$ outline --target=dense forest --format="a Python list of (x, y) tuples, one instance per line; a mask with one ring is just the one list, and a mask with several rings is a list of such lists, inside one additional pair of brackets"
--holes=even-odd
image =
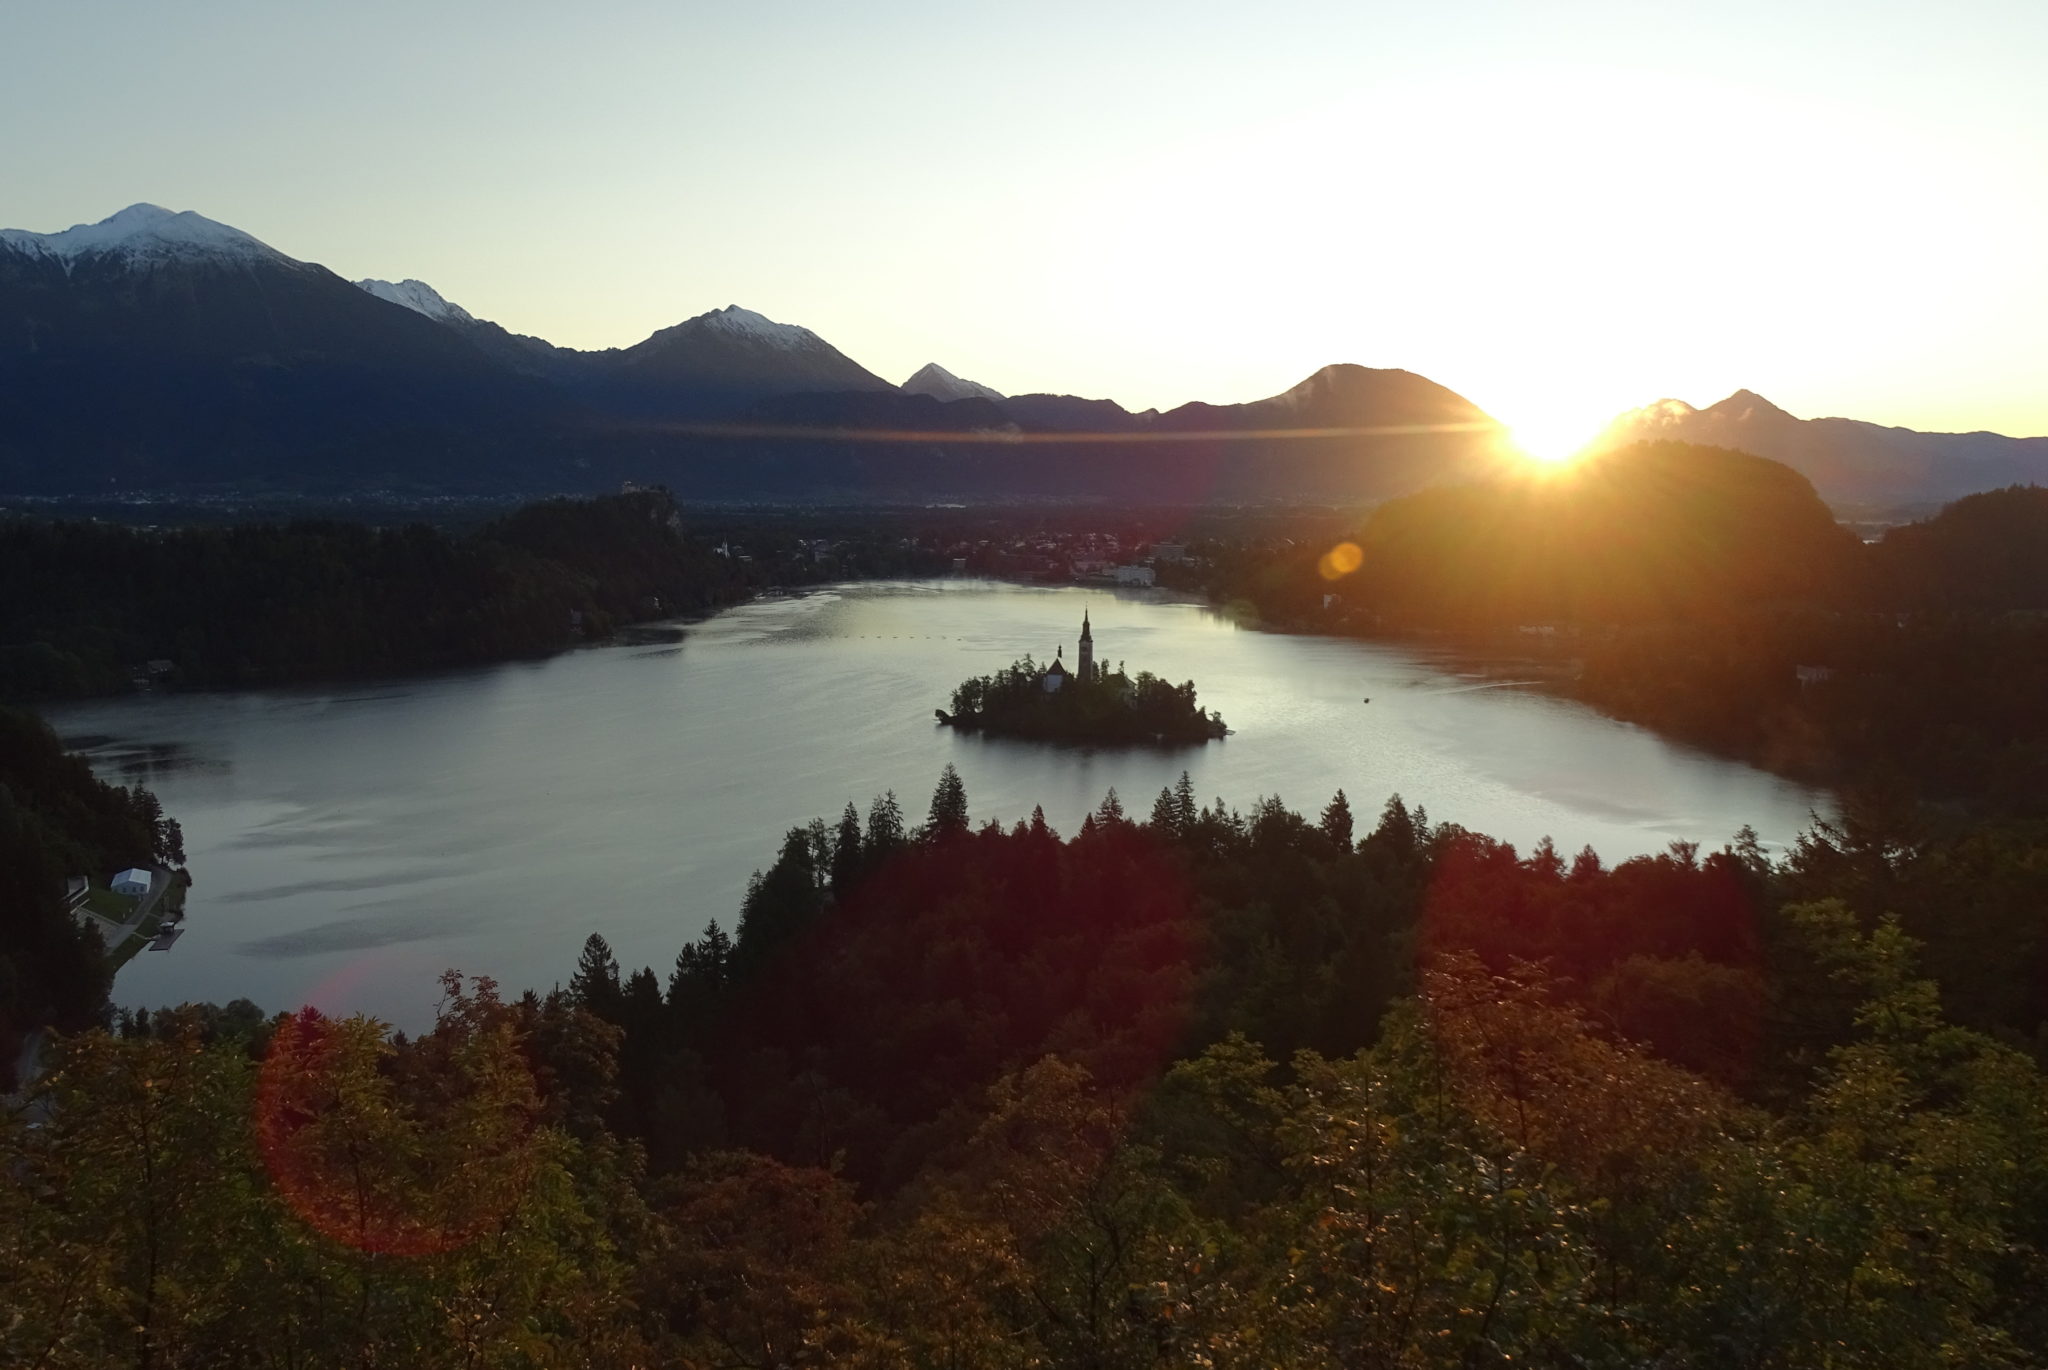
[(111, 972), (99, 933), (82, 925), (65, 906), (66, 880), (80, 874), (104, 881), (117, 869), (160, 862), (172, 866), (183, 865), (182, 834), (149, 791), (107, 785), (94, 777), (85, 761), (66, 752), (50, 728), (29, 714), (0, 707), (0, 1090), (11, 1087), (22, 1033), (47, 1024), (69, 1033), (97, 1026), (104, 1021)]
[(860, 545), (857, 556), (819, 557), (785, 536), (761, 554), (717, 549), (711, 536), (686, 534), (673, 498), (658, 489), (590, 500), (556, 499), (528, 505), (471, 532), (453, 533), (421, 524), (379, 529), (352, 522), (318, 521), (152, 530), (101, 524), (0, 517), (0, 698), (54, 698), (123, 690), (139, 678), (192, 687), (238, 687), (398, 673), (539, 655), (605, 636), (629, 621), (699, 612), (738, 600), (761, 588), (855, 575), (932, 573), (945, 563), (914, 550)]
[(1140, 744), (1170, 745), (1197, 744), (1223, 737), (1227, 731), (1222, 719), (1199, 705), (1193, 680), (1176, 686), (1145, 671), (1131, 677), (1122, 669), (1097, 668), (1090, 680), (1069, 672), (1058, 690), (1043, 688), (1047, 669), (1026, 656), (1001, 672), (964, 681), (952, 691), (952, 712), (938, 711), (940, 720), (965, 730), (1031, 739), (1099, 745)]
[(1712, 854), (1685, 846), (1608, 868), (1592, 853), (1521, 852), (1388, 801), (1364, 833), (1341, 794), (1312, 819), (1269, 799), (1243, 815), (1168, 788), (1140, 822), (1112, 794), (1070, 839), (1032, 819), (976, 827), (950, 774), (914, 828), (891, 796), (790, 833), (727, 933), (714, 924), (683, 946), (669, 975), (622, 971), (595, 934), (565, 989), (513, 998), (450, 972), (435, 1027), (411, 1040), (364, 1020), (188, 1008), (67, 1039), (44, 1087), (48, 1125), (0, 1131), (0, 1164), (26, 1182), (0, 1191), (0, 1356), (41, 1365), (1273, 1366), (2037, 1366), (2048, 1337), (2048, 1082), (2041, 1073), (2041, 835), (1933, 832), (1920, 815), (1855, 804), (1774, 862), (1744, 835)]

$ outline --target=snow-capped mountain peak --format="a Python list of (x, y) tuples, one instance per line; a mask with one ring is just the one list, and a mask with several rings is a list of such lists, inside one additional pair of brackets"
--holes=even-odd
[(822, 340), (808, 328), (775, 322), (760, 314), (733, 304), (723, 309), (714, 310), (686, 321), (680, 328), (726, 335), (790, 349), (822, 347)]
[(928, 395), (942, 401), (978, 398), (999, 401), (1006, 397), (1000, 392), (979, 382), (957, 377), (936, 363), (928, 363), (903, 383), (900, 389), (907, 393)]
[(0, 230), (0, 245), (33, 256), (42, 256), (61, 262), (68, 273), (79, 260), (101, 256), (120, 257), (135, 265), (149, 265), (178, 260), (211, 259), (289, 263), (291, 259), (248, 234), (190, 211), (178, 212), (139, 202), (101, 221), (51, 233), (11, 229)]
[(440, 322), (463, 323), (475, 322), (474, 317), (461, 307), (447, 300), (425, 282), (410, 278), (397, 283), (374, 279), (366, 279), (353, 282), (357, 287), (382, 300), (403, 307)]

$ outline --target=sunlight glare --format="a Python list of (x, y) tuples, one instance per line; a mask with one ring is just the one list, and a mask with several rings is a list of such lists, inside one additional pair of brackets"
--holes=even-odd
[(1509, 442), (1516, 451), (1529, 459), (1545, 466), (1561, 466), (1583, 453), (1598, 435), (1598, 427), (1579, 420), (1542, 418), (1510, 424)]

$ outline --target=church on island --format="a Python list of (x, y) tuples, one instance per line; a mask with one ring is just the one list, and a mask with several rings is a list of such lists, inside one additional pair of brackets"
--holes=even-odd
[(1079, 640), (1077, 670), (1069, 672), (1062, 663), (1063, 647), (1056, 653), (1054, 661), (1042, 677), (1041, 688), (1048, 693), (1057, 692), (1073, 680), (1084, 684), (1096, 678), (1094, 659), (1094, 646), (1088, 612), (1084, 609), (1084, 621)]
[(1192, 680), (1176, 685), (1141, 671), (1135, 677), (1097, 662), (1091, 617), (1084, 611), (1076, 663), (1068, 667), (1063, 646), (1048, 667), (1027, 656), (991, 675), (963, 681), (953, 692), (951, 710), (934, 710), (938, 723), (968, 732), (1089, 745), (1184, 745), (1219, 739), (1228, 731), (1221, 718), (1200, 707)]

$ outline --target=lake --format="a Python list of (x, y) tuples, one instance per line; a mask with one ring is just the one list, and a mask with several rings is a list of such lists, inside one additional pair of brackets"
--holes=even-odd
[[(495, 976), (509, 992), (566, 981), (586, 935), (602, 931), (627, 969), (650, 963), (664, 979), (679, 946), (714, 918), (731, 931), (749, 873), (771, 862), (785, 830), (893, 788), (910, 822), (921, 821), (943, 765), (959, 767), (976, 821), (1027, 817), (1035, 803), (1069, 835), (1112, 785), (1136, 819), (1185, 767), (1204, 803), (1220, 797), (1241, 810), (1267, 793), (1312, 816), (1343, 787), (1365, 832), (1390, 793), (1445, 819), (1528, 848), (1547, 834), (1567, 856), (1588, 843), (1611, 863), (1686, 839), (1717, 848), (1747, 822), (1773, 847), (1790, 843), (1825, 797), (1765, 773), (1683, 747), (1570, 702), (1475, 677), (1446, 662), (1391, 646), (1246, 631), (1205, 608), (1151, 593), (952, 581), (850, 585), (748, 604), (687, 628), (681, 643), (611, 646), (467, 672), (335, 688), (140, 696), (49, 710), (50, 722), (109, 780), (150, 785), (183, 826), (194, 883), (185, 935), (170, 952), (144, 951), (119, 975), (114, 998), (129, 1006), (250, 997), (269, 1010), (309, 1003), (417, 1026), (429, 1018), (442, 968)], [(1234, 734), (1198, 749), (1081, 751), (956, 734), (933, 720), (960, 679), (1063, 648), (1071, 666), (1084, 607), (1092, 614), (1098, 660), (1196, 684)]]

